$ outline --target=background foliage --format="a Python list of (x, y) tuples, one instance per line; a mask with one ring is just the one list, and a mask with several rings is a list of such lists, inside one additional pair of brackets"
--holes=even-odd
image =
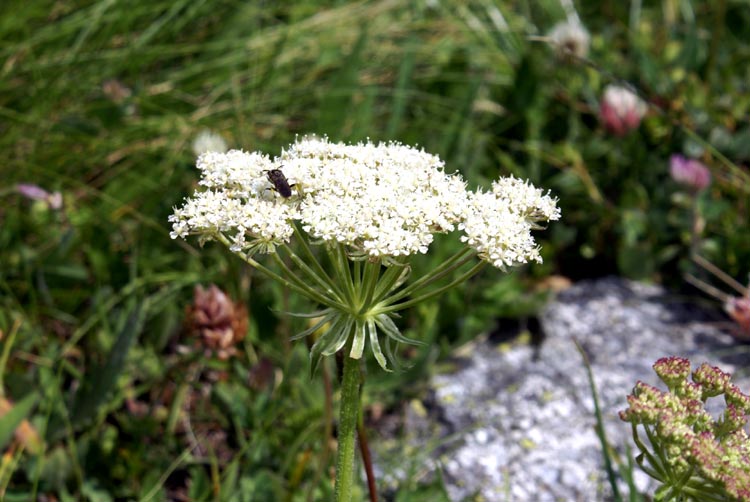
[[(593, 37), (588, 61), (560, 60), (542, 38), (556, 22), (565, 19), (567, 2), (498, 1), (243, 2), (238, 0), (78, 0), (65, 2), (8, 0), (0, 3), (0, 180), (0, 328), (3, 332), (2, 391), (22, 411), (0, 423), (7, 453), (0, 464), (0, 488), (8, 501), (46, 494), (49, 500), (198, 500), (326, 500), (330, 490), (330, 448), (322, 439), (328, 407), (321, 378), (308, 379), (306, 347), (287, 342), (296, 322), (273, 312), (293, 310), (295, 298), (260, 280), (218, 246), (198, 247), (168, 239), (167, 215), (196, 185), (192, 139), (205, 127), (221, 134), (232, 147), (276, 153), (298, 134), (313, 132), (346, 141), (397, 139), (442, 156), (449, 170), (460, 170), (472, 187), (514, 173), (558, 195), (564, 218), (540, 235), (546, 263), (508, 276), (492, 271), (436, 303), (420, 306), (403, 322), (408, 335), (429, 341), (429, 348), (406, 354), (413, 366), (407, 372), (388, 376), (371, 370), (365, 403), (389, 407), (416, 392), (438, 356), (504, 318), (532, 315), (545, 295), (534, 288), (553, 273), (575, 279), (616, 273), (680, 286), (691, 236), (690, 203), (667, 173), (672, 152), (699, 157), (711, 168), (715, 183), (698, 201), (706, 223), (698, 251), (736, 278), (748, 273), (750, 235), (747, 231), (750, 147), (750, 8), (742, 0), (577, 3), (577, 12)], [(216, 283), (249, 309), (249, 331), (238, 356), (227, 361), (205, 356), (183, 325), (194, 285)], [(598, 122), (598, 101), (605, 84), (627, 81), (652, 105), (643, 125), (624, 138), (609, 136)], [(414, 477), (389, 493), (396, 500), (440, 500), (440, 481), (419, 484)], [(15, 184), (32, 183), (63, 194), (62, 210), (21, 197)], [(450, 254), (456, 240), (446, 238), (415, 264), (418, 273)], [(44, 443), (11, 440), (9, 432), (25, 415)]]

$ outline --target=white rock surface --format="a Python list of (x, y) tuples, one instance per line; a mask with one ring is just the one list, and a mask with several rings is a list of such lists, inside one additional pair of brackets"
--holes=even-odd
[[(677, 355), (689, 358), (695, 367), (706, 361), (734, 374), (733, 380), (746, 392), (750, 389), (750, 379), (737, 368), (750, 368), (750, 348), (740, 345), (719, 326), (720, 315), (669, 295), (658, 287), (611, 278), (580, 283), (560, 294), (547, 308), (540, 319), (546, 337), (539, 351), (521, 344), (504, 350), (486, 340), (475, 343), (468, 356), (457, 361), (458, 371), (435, 376), (431, 382), (432, 394), (425, 402), (428, 414), (409, 413), (406, 432), (414, 439), (415, 456), (426, 471), (440, 466), (452, 501), (588, 501), (609, 500), (610, 492), (603, 465), (600, 443), (595, 433), (594, 408), (586, 371), (573, 340), (577, 339), (588, 353), (597, 386), (608, 439), (621, 453), (630, 441), (630, 426), (620, 421), (616, 413), (626, 407), (625, 397), (639, 379), (658, 386), (659, 382), (650, 366), (661, 356)], [(642, 490), (653, 489), (649, 479), (638, 470), (636, 480)]]

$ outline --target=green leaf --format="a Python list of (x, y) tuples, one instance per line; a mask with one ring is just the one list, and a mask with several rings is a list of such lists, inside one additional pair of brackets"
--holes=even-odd
[(347, 340), (353, 321), (350, 317), (337, 316), (330, 329), (321, 336), (313, 345), (310, 352), (311, 370), (311, 376), (314, 374), (323, 356), (332, 355), (343, 347)]
[(104, 364), (93, 370), (85, 377), (82, 385), (76, 396), (73, 408), (72, 419), (73, 425), (78, 425), (92, 418), (100, 406), (104, 403), (115, 386), (118, 378), (124, 369), (126, 358), (129, 351), (142, 329), (145, 313), (145, 309), (140, 305), (135, 307), (113, 345)]
[(13, 436), (14, 432), (23, 420), (28, 417), (39, 398), (38, 392), (32, 392), (18, 402), (4, 415), (0, 419), (0, 449), (4, 449), (8, 444)]
[(383, 370), (390, 372), (391, 370), (387, 366), (385, 357), (382, 351), (379, 343), (377, 329), (374, 320), (368, 318), (367, 323), (367, 327), (369, 331), (370, 342), (373, 353), (378, 363)]
[(355, 359), (359, 359), (362, 357), (365, 345), (366, 339), (366, 332), (365, 323), (361, 321), (357, 321), (355, 327), (355, 333), (353, 342), (351, 350), (349, 356)]
[(329, 313), (318, 322), (311, 327), (303, 331), (292, 336), (289, 340), (295, 341), (310, 335), (316, 331), (327, 323), (330, 322), (336, 318), (338, 314), (332, 312)]
[(354, 321), (350, 318), (346, 318), (344, 326), (337, 335), (334, 342), (325, 350), (323, 351), (323, 355), (328, 356), (334, 354), (343, 348), (346, 343)]
[(387, 314), (380, 314), (375, 318), (375, 322), (384, 332), (387, 336), (401, 343), (422, 346), (427, 345), (423, 342), (408, 338), (401, 334), (398, 328), (392, 320)]
[(314, 312), (308, 313), (300, 313), (271, 309), (271, 311), (277, 314), (281, 314), (288, 315), (293, 317), (302, 318), (318, 318), (325, 315), (329, 315), (331, 313), (335, 311), (331, 308), (327, 308), (322, 310)]
[(385, 353), (388, 360), (393, 368), (397, 371), (401, 370), (402, 366), (396, 355), (393, 350), (391, 343), (391, 338), (387, 336), (385, 338)]

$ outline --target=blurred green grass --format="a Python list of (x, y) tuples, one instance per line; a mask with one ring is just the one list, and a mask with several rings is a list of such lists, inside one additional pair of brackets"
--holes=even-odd
[[(5, 396), (18, 400), (38, 389), (43, 399), (29, 418), (47, 440), (43, 454), (31, 455), (14, 444), (0, 470), (0, 486), (9, 501), (54, 493), (59, 500), (164, 500), (189, 490), (191, 500), (322, 500), (330, 496), (328, 447), (322, 441), (326, 407), (320, 380), (307, 378), (306, 347), (287, 343), (293, 322), (272, 312), (294, 310), (296, 298), (258, 279), (223, 249), (169, 240), (168, 214), (197, 183), (191, 141), (204, 128), (220, 133), (231, 147), (275, 153), (301, 133), (327, 134), (336, 141), (399, 140), (441, 155), (449, 171), (460, 170), (472, 187), (511, 173), (553, 190), (560, 199), (564, 220), (541, 235), (546, 264), (507, 276), (491, 272), (437, 302), (417, 308), (403, 323), (412, 336), (430, 341), (430, 349), (409, 355), (414, 367), (406, 373), (382, 376), (373, 371), (365, 400), (393, 406), (419, 389), (434, 363), (455, 345), (493, 327), (496, 318), (532, 315), (545, 295), (525, 292), (552, 273), (576, 278), (614, 273), (680, 286), (680, 272), (688, 268), (689, 215), (665, 167), (671, 152), (698, 154), (710, 164), (716, 182), (701, 202), (707, 225), (700, 251), (736, 278), (749, 271), (748, 209), (750, 16), (743, 1), (579, 2), (578, 13), (592, 34), (591, 62), (562, 63), (539, 38), (566, 14), (558, 1), (290, 2), (194, 1), (6, 1), (0, 4), (0, 170), (0, 327), (6, 335), (18, 319), (19, 337), (2, 339), (11, 356), (3, 370)], [(194, 345), (182, 326), (194, 285), (216, 283), (250, 308), (250, 327), (239, 357), (228, 362), (176, 352), (176, 344)], [(627, 80), (655, 105), (639, 130), (624, 138), (609, 137), (597, 123), (598, 98), (605, 83)], [(16, 183), (33, 183), (64, 195), (60, 212), (16, 194)], [(408, 479), (395, 501), (441, 494), (440, 483), (419, 485)], [(440, 239), (414, 269), (430, 267), (452, 252), (455, 241)], [(267, 360), (276, 374), (270, 387), (251, 388), (246, 381)], [(192, 427), (178, 425), (189, 408)], [(132, 405), (143, 402), (148, 413), (135, 413)]]

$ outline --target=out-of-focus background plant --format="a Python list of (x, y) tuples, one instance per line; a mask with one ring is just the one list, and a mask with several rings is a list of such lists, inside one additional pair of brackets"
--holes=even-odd
[[(193, 188), (195, 151), (230, 148), (274, 152), (303, 133), (327, 134), (334, 141), (399, 140), (442, 156), (449, 170), (460, 170), (472, 187), (511, 173), (555, 192), (564, 218), (540, 236), (546, 263), (507, 276), (490, 270), (461, 289), (409, 312), (400, 325), (407, 336), (428, 342), (428, 347), (404, 353), (411, 369), (388, 375), (372, 372), (364, 405), (387, 408), (417, 391), (439, 357), (478, 333), (495, 329), (499, 319), (530, 317), (540, 307), (554, 276), (576, 279), (613, 274), (658, 281), (679, 289), (686, 270), (710, 280), (689, 258), (697, 253), (743, 284), (750, 264), (750, 171), (750, 29), (750, 11), (742, 1), (579, 2), (529, 1), (324, 2), (145, 1), (0, 2), (0, 180), (0, 321), (3, 406), (0, 435), (6, 453), (0, 466), (0, 490), (8, 501), (44, 494), (60, 500), (314, 500), (330, 498), (331, 443), (320, 440), (330, 423), (330, 394), (320, 379), (309, 379), (306, 347), (288, 341), (304, 322), (275, 314), (296, 309), (294, 296), (256, 276), (216, 245), (200, 250), (169, 238), (168, 214)], [(416, 488), (410, 481), (398, 500), (441, 499), (440, 481)], [(439, 239), (430, 255), (414, 264), (427, 270), (456, 250)], [(710, 182), (699, 186), (675, 167), (685, 168), (693, 160), (708, 169)]]

